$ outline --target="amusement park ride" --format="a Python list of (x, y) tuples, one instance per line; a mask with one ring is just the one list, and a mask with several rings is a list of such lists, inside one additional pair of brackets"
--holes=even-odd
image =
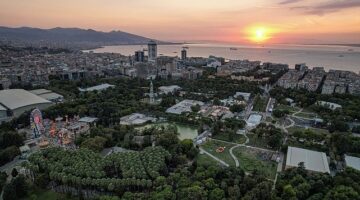
[(40, 135), (44, 134), (45, 130), (44, 126), (43, 125), (43, 120), (41, 111), (39, 109), (35, 109), (31, 112), (30, 117), (30, 121), (32, 133), (33, 134), (33, 138), (39, 138), (40, 136)]
[[(66, 119), (65, 123), (62, 123), (62, 117), (60, 120), (52, 121), (51, 122), (50, 128), (48, 128), (48, 132), (44, 126), (44, 122), (41, 111), (39, 109), (35, 109), (31, 112), (30, 117), (30, 122), (31, 126), (32, 136), (35, 139), (40, 138), (39, 141), (39, 146), (40, 148), (44, 148), (50, 145), (50, 144), (49, 140), (53, 142), (51, 143), (55, 145), (57, 144), (61, 146), (65, 146), (71, 144), (74, 140), (75, 134), (67, 129), (66, 127), (68, 127), (70, 123), (69, 124), (68, 116), (65, 117)], [(60, 128), (58, 128), (58, 124), (60, 124)]]

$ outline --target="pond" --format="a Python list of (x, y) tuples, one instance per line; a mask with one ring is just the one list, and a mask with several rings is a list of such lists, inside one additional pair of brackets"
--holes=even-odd
[(138, 127), (135, 129), (141, 130), (147, 128), (149, 128), (153, 126), (162, 126), (175, 125), (179, 134), (179, 136), (178, 136), (180, 140), (189, 139), (193, 139), (198, 136), (198, 132), (196, 127), (195, 126), (191, 126), (183, 124), (173, 123), (168, 122), (164, 122), (162, 123), (149, 124), (142, 126)]

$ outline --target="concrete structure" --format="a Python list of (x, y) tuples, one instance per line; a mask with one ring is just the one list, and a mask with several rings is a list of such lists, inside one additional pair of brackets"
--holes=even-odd
[(46, 89), (38, 89), (34, 90), (30, 90), (29, 92), (33, 93), (34, 94), (43, 98), (52, 102), (63, 102), (64, 98), (62, 95), (58, 94)]
[(231, 76), (232, 74), (241, 73), (247, 72), (255, 69), (260, 66), (261, 62), (259, 61), (240, 60), (230, 60), (230, 61), (223, 65), (217, 68), (217, 76)]
[(120, 124), (123, 125), (140, 125), (144, 124), (148, 122), (155, 122), (156, 120), (156, 118), (146, 116), (146, 115), (138, 113), (133, 113), (133, 114), (125, 116), (120, 118)]
[(288, 148), (285, 168), (287, 169), (289, 168), (298, 167), (299, 163), (303, 162), (305, 167), (307, 171), (326, 173), (330, 173), (330, 171), (327, 157), (325, 153), (295, 147), (291, 147), (289, 146)]
[(260, 124), (262, 119), (262, 115), (258, 114), (251, 114), (246, 122), (248, 123), (246, 124), (250, 127), (254, 127)]
[(360, 171), (360, 158), (351, 156), (345, 155), (344, 161), (345, 160), (346, 167), (350, 167), (352, 168)]
[(98, 118), (94, 117), (83, 117), (79, 119), (78, 122), (81, 122), (89, 124), (95, 124), (96, 125), (97, 120), (98, 122)]
[(309, 91), (315, 92), (320, 86), (326, 74), (324, 68), (318, 67), (314, 67), (313, 70), (309, 71), (304, 77), (303, 79), (298, 82), (298, 88), (301, 88), (306, 89)]
[(10, 112), (8, 116), (11, 117), (18, 117), (25, 112), (34, 109), (34, 108), (45, 109), (51, 106), (52, 104), (53, 103), (45, 99), (27, 91), (22, 89), (11, 89), (9, 90), (4, 90), (0, 91), (0, 104)]
[(324, 82), (322, 89), (322, 94), (331, 94), (336, 93), (343, 94), (347, 92), (355, 95), (360, 94), (360, 76), (354, 72), (349, 71), (337, 70), (329, 70), (329, 71)]
[(144, 62), (145, 60), (145, 58), (144, 51), (138, 50), (140, 51), (136, 51), (135, 54), (135, 62)]
[(177, 85), (171, 85), (169, 86), (162, 86), (157, 89), (159, 89), (159, 93), (163, 94), (167, 94), (172, 93), (172, 94), (179, 90), (181, 90), (181, 87)]
[(308, 70), (308, 66), (307, 68), (306, 63), (298, 63), (300, 64), (295, 64), (295, 69), (299, 71), (304, 71)]
[(198, 112), (203, 115), (205, 117), (209, 117), (215, 119), (219, 119), (225, 117), (224, 119), (229, 118), (235, 117), (234, 116), (234, 114), (230, 111), (228, 107), (220, 106), (203, 106), (205, 107)]
[(148, 60), (151, 61), (155, 61), (157, 57), (157, 43), (155, 41), (151, 40), (150, 42), (149, 40), (148, 47)]
[(184, 100), (179, 103), (171, 107), (166, 110), (167, 113), (176, 114), (180, 115), (181, 114), (185, 112), (192, 112), (191, 107), (196, 105), (203, 106), (204, 104), (203, 102), (194, 100)]
[(7, 121), (8, 117), (8, 112), (6, 108), (0, 104), (0, 124), (5, 121)]
[(250, 97), (251, 97), (251, 93), (240, 92), (236, 92), (236, 95), (235, 93), (234, 98), (237, 98), (241, 96), (245, 101), (249, 101)]
[(150, 89), (149, 98), (149, 102), (150, 104), (154, 104), (155, 102), (155, 96), (153, 88), (153, 84), (151, 80), (150, 85)]
[(221, 62), (214, 58), (209, 58), (208, 62), (206, 66), (206, 67), (215, 68), (219, 67), (223, 64)]
[(187, 53), (186, 49), (183, 49), (181, 52), (181, 58), (182, 60), (186, 60), (187, 58)]
[(116, 86), (112, 85), (105, 83), (107, 84), (103, 84), (87, 88), (83, 89), (84, 88), (79, 88), (79, 91), (84, 92), (100, 91), (105, 90), (109, 88), (112, 88)]
[(335, 103), (323, 101), (318, 101), (317, 104), (318, 105), (325, 107), (326, 107), (332, 110), (340, 109), (343, 107), (340, 105)]
[(286, 73), (277, 81), (277, 85), (286, 89), (290, 88), (295, 89), (293, 88), (297, 88), (298, 84), (298, 82), (303, 76), (305, 72), (304, 71), (300, 71), (291, 69)]

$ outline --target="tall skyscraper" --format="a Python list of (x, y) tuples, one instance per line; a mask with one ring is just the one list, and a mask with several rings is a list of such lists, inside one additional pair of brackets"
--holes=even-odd
[(135, 61), (138, 62), (144, 62), (145, 58), (144, 60), (144, 51), (138, 50), (140, 51), (136, 51), (135, 54)]
[(157, 43), (155, 41), (151, 40), (150, 42), (149, 40), (148, 47), (148, 60), (151, 61), (155, 61), (157, 56)]
[(186, 49), (183, 49), (181, 52), (181, 58), (182, 60), (186, 60), (187, 58), (187, 53)]

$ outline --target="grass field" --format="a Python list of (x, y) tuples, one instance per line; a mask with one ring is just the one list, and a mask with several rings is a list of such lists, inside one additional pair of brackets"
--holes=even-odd
[[(235, 164), (235, 163), (229, 152), (230, 148), (234, 146), (230, 144), (218, 141), (211, 140), (202, 145), (201, 147), (208, 152), (213, 155), (217, 157), (228, 164), (234, 166)], [(216, 148), (217, 149), (220, 147), (225, 147), (225, 151), (221, 153), (216, 152)], [(216, 162), (218, 162), (211, 158), (208, 158), (212, 160), (210, 161)]]
[(295, 116), (300, 117), (306, 118), (310, 118), (311, 119), (316, 117), (317, 115), (314, 113), (305, 112), (301, 112), (296, 114), (295, 115)]
[(259, 138), (254, 134), (247, 134), (247, 135), (249, 138), (249, 143), (246, 145), (257, 147), (269, 149), (270, 149), (272, 148), (268, 147), (267, 143), (267, 139), (265, 138)]
[(217, 162), (207, 155), (205, 154), (198, 154), (196, 158), (197, 164), (199, 166), (208, 166), (215, 165), (219, 165), (221, 164)]
[(257, 111), (262, 112), (266, 111), (266, 107), (268, 102), (268, 99), (266, 98), (261, 98), (260, 96), (256, 96), (258, 97), (255, 97), (253, 108), (253, 111)]
[(327, 145), (316, 144), (311, 142), (306, 141), (304, 142), (300, 142), (296, 140), (292, 139), (288, 139), (286, 143), (289, 146), (301, 148), (317, 151), (323, 152), (327, 152), (328, 148)]
[(232, 140), (231, 138), (229, 138), (228, 134), (225, 134), (222, 133), (212, 136), (212, 138), (225, 141), (236, 143), (242, 144), (245, 143), (246, 139), (243, 135), (236, 134), (232, 136)]
[[(292, 127), (291, 127), (287, 129), (290, 134), (292, 134), (297, 131), (305, 131), (306, 129), (304, 127), (294, 126)], [(325, 134), (329, 134), (329, 131), (325, 129), (321, 129), (317, 128), (308, 127), (308, 129), (314, 132), (319, 133)]]
[(239, 159), (240, 167), (247, 172), (252, 172), (255, 170), (257, 170), (264, 174), (267, 178), (272, 179), (274, 179), (276, 175), (277, 169), (277, 163), (273, 161), (267, 160), (262, 160), (260, 154), (256, 152), (256, 151), (246, 147), (237, 147), (239, 148), (235, 148), (233, 152), (234, 152), (235, 156)]
[(76, 200), (79, 198), (70, 198), (63, 194), (57, 193), (50, 190), (45, 190), (37, 188), (32, 188), (28, 196), (22, 200), (32, 199), (37, 200), (65, 200), (63, 199), (70, 200)]
[(291, 113), (294, 113), (300, 111), (300, 108), (296, 107), (292, 107), (287, 105), (279, 104), (274, 108), (277, 109), (283, 110), (287, 110)]

